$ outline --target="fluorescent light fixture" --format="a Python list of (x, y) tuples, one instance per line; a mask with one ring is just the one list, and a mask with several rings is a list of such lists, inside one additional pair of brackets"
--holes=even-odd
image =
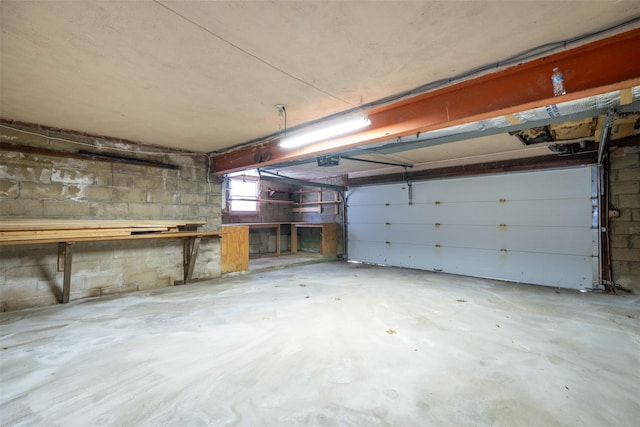
[(365, 113), (356, 117), (352, 117), (348, 119), (332, 124), (289, 137), (284, 138), (279, 145), (284, 148), (295, 148), (316, 142), (352, 132), (370, 125), (371, 121)]

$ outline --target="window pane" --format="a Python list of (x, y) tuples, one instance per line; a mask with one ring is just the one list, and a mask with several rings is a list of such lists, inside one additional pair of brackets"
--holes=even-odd
[(257, 209), (257, 203), (253, 201), (236, 200), (232, 200), (231, 203), (231, 210), (234, 211), (239, 212), (237, 211), (246, 212), (255, 212)]
[(231, 197), (256, 197), (256, 187), (257, 182), (253, 181), (249, 181), (245, 182), (232, 180), (230, 183), (230, 193)]
[(231, 180), (229, 183), (229, 190), (230, 210), (237, 212), (257, 212), (257, 202), (252, 200), (257, 200), (259, 181), (253, 181)]

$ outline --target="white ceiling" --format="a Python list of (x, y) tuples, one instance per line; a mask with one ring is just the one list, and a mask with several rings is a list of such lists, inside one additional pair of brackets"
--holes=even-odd
[[(602, 29), (640, 14), (640, 4), (637, 0), (541, 1), (289, 1), (30, 1), (0, 0), (1, 47), (0, 114), (3, 118), (188, 150), (207, 152), (221, 150), (278, 132), (285, 125), (274, 104), (286, 104), (288, 127), (308, 122), (503, 59), (533, 47)], [(481, 150), (471, 149), (475, 156), (514, 151), (514, 142), (495, 138)], [(430, 161), (469, 156), (468, 146), (438, 147)], [(397, 160), (424, 163), (424, 153), (402, 153)]]

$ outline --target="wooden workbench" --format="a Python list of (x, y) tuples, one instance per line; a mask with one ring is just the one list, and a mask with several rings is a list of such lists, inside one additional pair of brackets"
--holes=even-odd
[(299, 250), (298, 245), (297, 228), (321, 228), (322, 240), (320, 251), (320, 255), (325, 258), (335, 258), (337, 255), (337, 237), (338, 223), (318, 223), (296, 222), (272, 222), (270, 223), (241, 223), (223, 224), (223, 230), (232, 229), (236, 230), (243, 228), (247, 230), (246, 238), (243, 234), (242, 240), (237, 242), (235, 246), (238, 246), (242, 244), (246, 245), (246, 251), (243, 247), (238, 253), (240, 256), (246, 254), (247, 260), (246, 262), (248, 266), (249, 249), (248, 230), (253, 229), (274, 229), (276, 236), (276, 251), (275, 255), (281, 255), (281, 227), (286, 226), (291, 226), (291, 248), (290, 252), (294, 254)]
[(215, 237), (219, 238), (225, 233), (221, 231), (197, 231), (197, 227), (206, 224), (200, 221), (150, 220), (131, 221), (121, 220), (85, 220), (46, 218), (0, 218), (0, 245), (17, 245), (51, 243), (58, 243), (58, 272), (64, 272), (62, 303), (69, 303), (71, 286), (72, 254), (73, 245), (78, 242), (126, 240), (175, 239), (184, 239), (183, 264), (184, 269), (183, 274), (185, 284), (190, 282), (200, 243), (202, 238)]

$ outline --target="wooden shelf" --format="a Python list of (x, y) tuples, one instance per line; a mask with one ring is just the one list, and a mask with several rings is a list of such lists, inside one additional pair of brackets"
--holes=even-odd
[(0, 223), (0, 245), (20, 245), (50, 243), (58, 243), (58, 271), (64, 272), (62, 303), (68, 303), (70, 298), (72, 254), (75, 243), (81, 242), (128, 240), (175, 239), (184, 239), (183, 264), (184, 268), (183, 275), (185, 284), (190, 281), (198, 252), (201, 239), (207, 237), (220, 237), (224, 235), (224, 231), (181, 231), (180, 228), (193, 228), (206, 223), (201, 221), (176, 221), (156, 220), (136, 221), (114, 220), (83, 220), (40, 218), (1, 218)]

